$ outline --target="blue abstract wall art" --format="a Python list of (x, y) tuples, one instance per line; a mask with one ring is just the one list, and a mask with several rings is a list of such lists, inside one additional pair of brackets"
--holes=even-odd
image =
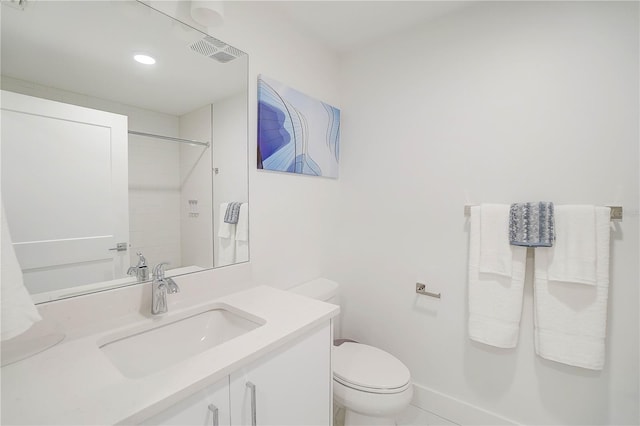
[(257, 165), (259, 169), (335, 178), (338, 177), (340, 127), (340, 110), (323, 102), (319, 101), (270, 78), (260, 75), (258, 79), (258, 148)]

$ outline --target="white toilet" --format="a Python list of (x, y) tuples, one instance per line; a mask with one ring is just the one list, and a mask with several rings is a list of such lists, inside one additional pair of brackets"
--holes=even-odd
[[(334, 403), (344, 408), (344, 426), (395, 426), (395, 415), (404, 410), (410, 403), (413, 395), (413, 389), (408, 368), (399, 360), (392, 355), (380, 349), (367, 345), (351, 341), (335, 342), (332, 354)], [(338, 284), (326, 279), (320, 278), (291, 288), (291, 292), (330, 303), (339, 304), (338, 291)], [(340, 326), (334, 326), (334, 339), (337, 330)], [(335, 319), (334, 324), (339, 323)]]

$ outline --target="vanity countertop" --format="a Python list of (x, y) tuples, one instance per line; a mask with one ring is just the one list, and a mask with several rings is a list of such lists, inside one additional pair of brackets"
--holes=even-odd
[[(112, 329), (65, 340), (52, 348), (23, 360), (3, 367), (0, 371), (2, 386), (2, 424), (128, 424), (137, 423), (159, 412), (189, 395), (223, 378), (227, 375), (282, 345), (295, 339), (338, 314), (339, 307), (266, 286), (259, 286), (169, 313), (168, 317), (197, 309), (224, 305), (244, 311), (265, 320), (265, 324), (245, 334), (182, 361), (156, 373), (137, 379), (125, 377), (110, 361), (99, 347), (99, 343), (118, 330)], [(141, 316), (126, 327), (150, 324), (159, 319)]]

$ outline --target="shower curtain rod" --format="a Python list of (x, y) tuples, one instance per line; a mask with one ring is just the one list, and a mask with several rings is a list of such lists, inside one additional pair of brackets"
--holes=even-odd
[(154, 134), (129, 130), (128, 133), (134, 135), (156, 138), (174, 142), (182, 143), (186, 143), (192, 145), (199, 145), (207, 147), (211, 146), (209, 142), (203, 142), (195, 140), (192, 140), (174, 137)]

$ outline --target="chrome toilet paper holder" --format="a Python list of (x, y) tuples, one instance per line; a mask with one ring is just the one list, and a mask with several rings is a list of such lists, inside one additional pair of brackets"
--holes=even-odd
[(432, 297), (439, 299), (441, 298), (441, 293), (436, 293), (430, 292), (426, 290), (426, 285), (421, 283), (416, 283), (416, 290), (415, 290), (417, 294), (424, 295)]

